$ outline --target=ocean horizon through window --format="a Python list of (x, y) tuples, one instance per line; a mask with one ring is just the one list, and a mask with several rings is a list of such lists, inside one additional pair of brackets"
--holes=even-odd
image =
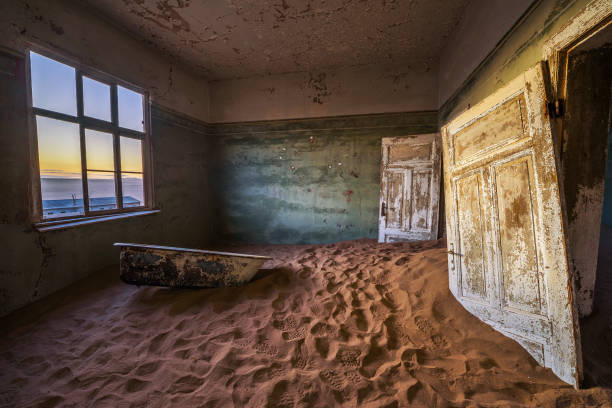
[(36, 137), (36, 151), (39, 176), (34, 184), (34, 193), (38, 196), (35, 214), (38, 221), (69, 219), (140, 210), (151, 207), (147, 182), (149, 173), (146, 158), (148, 152), (147, 99), (145, 94), (98, 73), (86, 71), (33, 51), (29, 51), (31, 96), (31, 106)]

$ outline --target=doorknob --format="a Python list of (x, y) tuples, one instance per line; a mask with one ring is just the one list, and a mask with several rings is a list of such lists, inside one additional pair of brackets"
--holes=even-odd
[(450, 247), (451, 245), (451, 249), (447, 251), (447, 253), (452, 255), (463, 256), (462, 254), (456, 252), (455, 253), (453, 249), (453, 245), (451, 242)]

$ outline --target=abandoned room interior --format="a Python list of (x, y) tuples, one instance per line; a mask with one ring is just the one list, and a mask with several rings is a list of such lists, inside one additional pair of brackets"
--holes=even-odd
[(612, 0), (2, 0), (0, 14), (0, 407), (403, 407), (612, 406), (612, 40)]

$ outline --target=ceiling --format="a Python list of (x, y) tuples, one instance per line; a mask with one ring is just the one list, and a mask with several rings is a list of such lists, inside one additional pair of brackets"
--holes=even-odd
[(437, 66), (438, 57), (447, 39), (457, 24), (470, 0), (86, 0), (91, 6), (153, 47), (191, 67), (211, 80), (247, 77), (259, 75), (310, 71), (351, 66), (370, 65), (424, 64)]

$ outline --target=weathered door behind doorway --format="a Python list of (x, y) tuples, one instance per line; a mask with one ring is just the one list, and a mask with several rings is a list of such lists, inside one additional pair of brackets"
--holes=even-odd
[(550, 367), (557, 376), (574, 386), (578, 385), (581, 367), (579, 330), (572, 283), (569, 278), (564, 229), (555, 152), (547, 106), (550, 99), (543, 65), (539, 64), (443, 127), (444, 172), (449, 260), (449, 285), (453, 294), (466, 309), (497, 330), (517, 341), (543, 366)]
[(379, 223), (379, 242), (411, 241), (436, 239), (438, 232), (439, 203), (440, 163), (440, 147), (439, 134), (424, 134), (411, 136), (382, 139), (381, 185)]

